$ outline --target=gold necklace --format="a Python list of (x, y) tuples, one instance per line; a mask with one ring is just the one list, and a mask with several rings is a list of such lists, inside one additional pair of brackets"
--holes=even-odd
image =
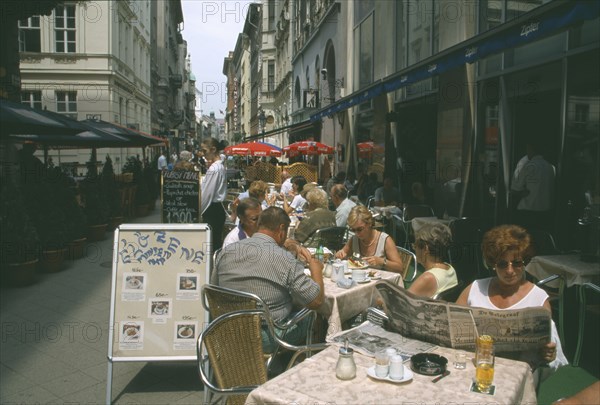
[(376, 233), (374, 233), (374, 235), (373, 239), (368, 245), (361, 241), (362, 245), (367, 248), (372, 246), (375, 243), (376, 239)]

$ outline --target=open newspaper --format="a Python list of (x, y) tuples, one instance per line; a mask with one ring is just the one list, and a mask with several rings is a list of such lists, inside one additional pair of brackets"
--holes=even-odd
[(410, 359), (411, 356), (418, 353), (431, 351), (437, 346), (433, 344), (413, 339), (407, 338), (397, 333), (387, 331), (383, 328), (368, 321), (360, 325), (348, 330), (337, 333), (331, 338), (331, 342), (339, 346), (344, 345), (346, 341), (355, 350), (365, 355), (374, 357), (377, 352), (391, 347), (396, 349), (397, 353), (401, 355), (404, 360)]
[(418, 297), (404, 289), (382, 279), (375, 286), (383, 299), (384, 309), (389, 319), (389, 329), (406, 337), (442, 346), (466, 350), (474, 350), (477, 335), (491, 335), (495, 341), (494, 347), (497, 353), (536, 350), (543, 344), (550, 341), (551, 327), (551, 314), (545, 308), (537, 307), (515, 310), (493, 310), (471, 307), (466, 307), (451, 303)]

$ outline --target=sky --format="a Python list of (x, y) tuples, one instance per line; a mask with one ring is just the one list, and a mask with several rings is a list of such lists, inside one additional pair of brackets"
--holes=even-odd
[(218, 1), (198, 0), (182, 0), (182, 4), (184, 21), (183, 38), (187, 41), (188, 53), (191, 57), (191, 63), (192, 71), (196, 78), (196, 89), (202, 92), (202, 97), (197, 93), (197, 115), (203, 114), (208, 115), (213, 111), (218, 119), (223, 117), (226, 107), (226, 76), (222, 74), (224, 58), (228, 56), (229, 51), (234, 51), (237, 39), (243, 28), (250, 0), (222, 0)]

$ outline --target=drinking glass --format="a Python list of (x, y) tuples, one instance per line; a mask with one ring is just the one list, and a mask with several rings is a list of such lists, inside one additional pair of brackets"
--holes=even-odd
[(465, 369), (466, 367), (466, 353), (458, 351), (455, 353), (454, 360), (454, 368), (457, 369)]
[(382, 350), (375, 353), (375, 372), (376, 376), (381, 377), (387, 377), (389, 370), (389, 356), (385, 350)]
[(476, 375), (475, 380), (478, 390), (483, 393), (488, 393), (493, 383), (495, 358), (494, 349), (490, 347), (478, 348), (476, 359)]

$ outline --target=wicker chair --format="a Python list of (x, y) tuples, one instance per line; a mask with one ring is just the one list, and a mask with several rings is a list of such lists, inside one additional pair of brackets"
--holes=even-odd
[[(415, 279), (417, 275), (418, 271), (418, 265), (415, 253), (405, 248), (398, 246), (396, 246), (398, 252), (402, 260), (404, 267), (402, 270), (402, 277), (405, 283), (412, 283)], [(406, 284), (404, 288), (408, 288)], [(412, 266), (412, 272), (410, 271)]]
[(326, 247), (334, 253), (343, 248), (347, 241), (348, 231), (347, 227), (339, 227), (334, 227), (321, 228), (314, 231), (303, 244), (306, 247), (311, 247), (316, 248), (320, 246)]
[[(261, 310), (264, 314), (265, 324), (277, 344), (275, 350), (271, 353), (266, 353), (267, 363), (267, 369), (271, 366), (273, 360), (281, 348), (295, 352), (288, 364), (286, 370), (294, 365), (298, 357), (304, 352), (308, 358), (312, 352), (325, 349), (328, 346), (324, 344), (312, 344), (312, 327), (316, 313), (313, 311), (305, 308), (297, 313), (294, 317), (285, 322), (278, 322), (273, 319), (271, 315), (268, 307), (261, 298), (254, 294), (209, 284), (202, 285), (202, 301), (203, 305), (209, 312), (211, 319), (215, 319), (220, 316), (227, 313), (243, 310)], [(306, 344), (299, 346), (291, 344), (283, 340), (287, 331), (306, 317), (309, 317), (309, 326), (307, 330)], [(274, 332), (277, 329), (283, 331), (281, 336)]]
[(264, 313), (260, 310), (248, 310), (227, 313), (218, 317), (212, 321), (198, 339), (197, 344), (198, 371), (205, 388), (205, 403), (214, 403), (211, 399), (212, 393), (218, 396), (227, 396), (227, 404), (244, 404), (246, 397), (250, 391), (267, 381), (267, 367), (264, 361), (261, 333), (261, 317)]

